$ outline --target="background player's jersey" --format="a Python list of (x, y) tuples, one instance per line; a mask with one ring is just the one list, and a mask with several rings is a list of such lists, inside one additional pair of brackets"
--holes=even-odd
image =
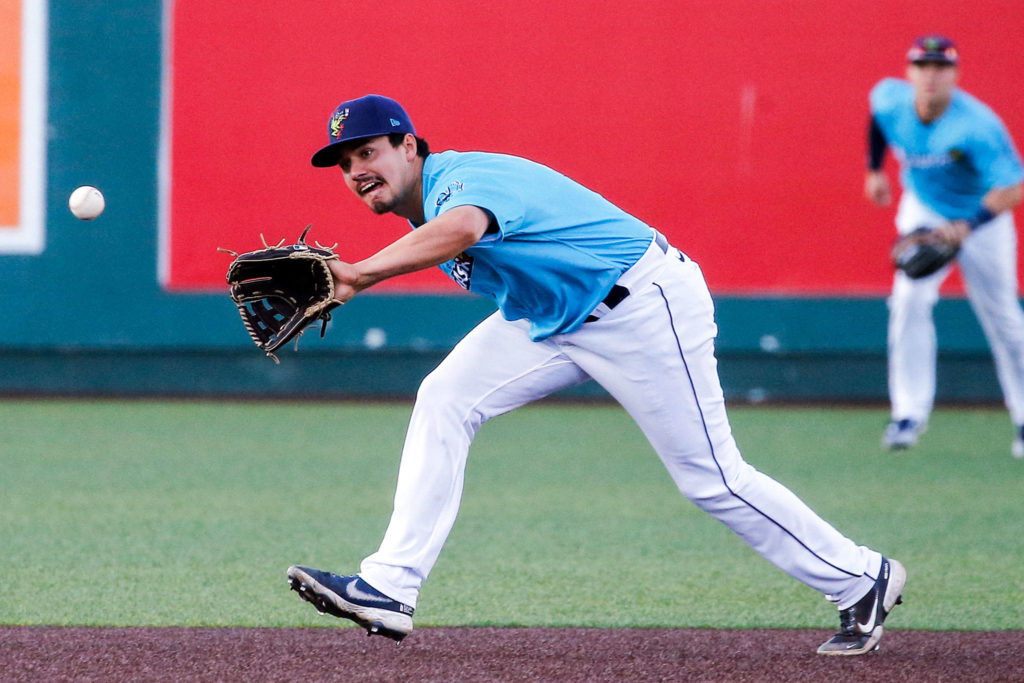
[(919, 197), (923, 203), (949, 220), (970, 218), (979, 208), (981, 199), (991, 188), (1015, 185), (1024, 179), (1021, 159), (1004, 124), (988, 106), (962, 90), (954, 89), (949, 107), (932, 123), (924, 124), (915, 112), (913, 86), (904, 80), (888, 78), (878, 83), (869, 95), (872, 115), (901, 164), (901, 184)]
[(530, 337), (536, 340), (577, 329), (611, 289), (618, 277), (642, 256), (654, 237), (652, 229), (594, 192), (546, 166), (517, 157), (492, 153), (447, 151), (426, 157), (423, 172), (424, 215), (427, 221), (456, 206), (473, 205), (492, 214), (498, 231), (487, 233), (479, 243), (439, 267), (461, 287), (495, 299), (504, 318), (509, 320), (526, 319), (531, 323)]

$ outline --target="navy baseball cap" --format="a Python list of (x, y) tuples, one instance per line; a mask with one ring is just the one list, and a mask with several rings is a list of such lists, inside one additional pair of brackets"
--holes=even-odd
[(907, 53), (907, 61), (913, 63), (929, 62), (956, 65), (959, 61), (959, 53), (953, 41), (942, 35), (926, 35), (916, 39)]
[(390, 98), (378, 95), (371, 94), (341, 103), (333, 112), (328, 121), (328, 133), (329, 143), (314, 154), (311, 160), (313, 167), (330, 167), (339, 164), (343, 144), (351, 141), (395, 133), (407, 133), (416, 134), (410, 118), (398, 102)]

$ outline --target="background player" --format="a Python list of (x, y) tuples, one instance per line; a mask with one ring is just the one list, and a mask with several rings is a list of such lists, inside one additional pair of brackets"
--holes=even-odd
[[(841, 631), (818, 649), (822, 654), (861, 654), (876, 647), (887, 612), (899, 601), (907, 574), (900, 564), (841, 535), (787, 489), (744, 462), (732, 437), (717, 372), (713, 304), (699, 266), (650, 227), (595, 193), (547, 167), (516, 157), (481, 152), (431, 154), (397, 101), (373, 95), (342, 103), (328, 120), (329, 144), (314, 155), (313, 166), (340, 166), (346, 185), (377, 214), (393, 213), (408, 220), (415, 229), (360, 263), (331, 262), (341, 303), (384, 279), (438, 265), (460, 286), (495, 299), (499, 309), (468, 334), (420, 386), (403, 452), (391, 520), (379, 550), (362, 562), (359, 576), (344, 576), (296, 565), (287, 570), (292, 587), (320, 610), (358, 622), (369, 630), (399, 640), (409, 633), (420, 587), (433, 567), (458, 513), (469, 446), (478, 428), (488, 419), (592, 377), (634, 417), (682, 493), (739, 535), (760, 554), (793, 577), (827, 595), (840, 609)], [(609, 595), (609, 604), (629, 610), (628, 597)]]
[[(878, 83), (870, 93), (871, 117), (865, 195), (880, 207), (891, 204), (892, 194), (883, 166), (886, 148), (891, 146), (901, 164), (900, 180), (903, 190), (895, 221), (900, 235), (922, 226), (935, 227), (948, 242), (962, 245), (957, 259), (966, 284), (968, 298), (990, 344), (1005, 402), (1016, 429), (1011, 449), (1016, 458), (1024, 457), (1024, 315), (1017, 296), (1016, 235), (1012, 210), (1021, 200), (1024, 175), (1020, 157), (1003, 123), (991, 109), (957, 87), (959, 54), (952, 40), (934, 35), (916, 39), (907, 54), (906, 81), (888, 78)], [(937, 341), (932, 312), (949, 266), (929, 277), (913, 280), (897, 269), (889, 304), (888, 347), (891, 420), (883, 435), (883, 445), (895, 449), (911, 447), (925, 429), (934, 403)]]

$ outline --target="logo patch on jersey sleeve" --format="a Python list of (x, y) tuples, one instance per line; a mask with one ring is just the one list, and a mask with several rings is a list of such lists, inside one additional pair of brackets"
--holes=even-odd
[(451, 199), (453, 193), (462, 191), (464, 188), (464, 184), (460, 181), (456, 180), (448, 184), (446, 188), (438, 196), (436, 203), (436, 207), (441, 207)]
[(455, 257), (452, 261), (452, 267), (449, 275), (459, 286), (466, 290), (470, 290), (470, 284), (473, 266), (473, 257), (463, 252)]

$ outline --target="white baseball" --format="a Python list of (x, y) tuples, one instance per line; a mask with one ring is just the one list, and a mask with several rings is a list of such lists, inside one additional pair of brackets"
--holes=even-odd
[(105, 209), (105, 200), (103, 195), (97, 188), (90, 186), (81, 186), (74, 190), (69, 199), (69, 207), (72, 213), (78, 218), (82, 220), (92, 220), (99, 216)]

